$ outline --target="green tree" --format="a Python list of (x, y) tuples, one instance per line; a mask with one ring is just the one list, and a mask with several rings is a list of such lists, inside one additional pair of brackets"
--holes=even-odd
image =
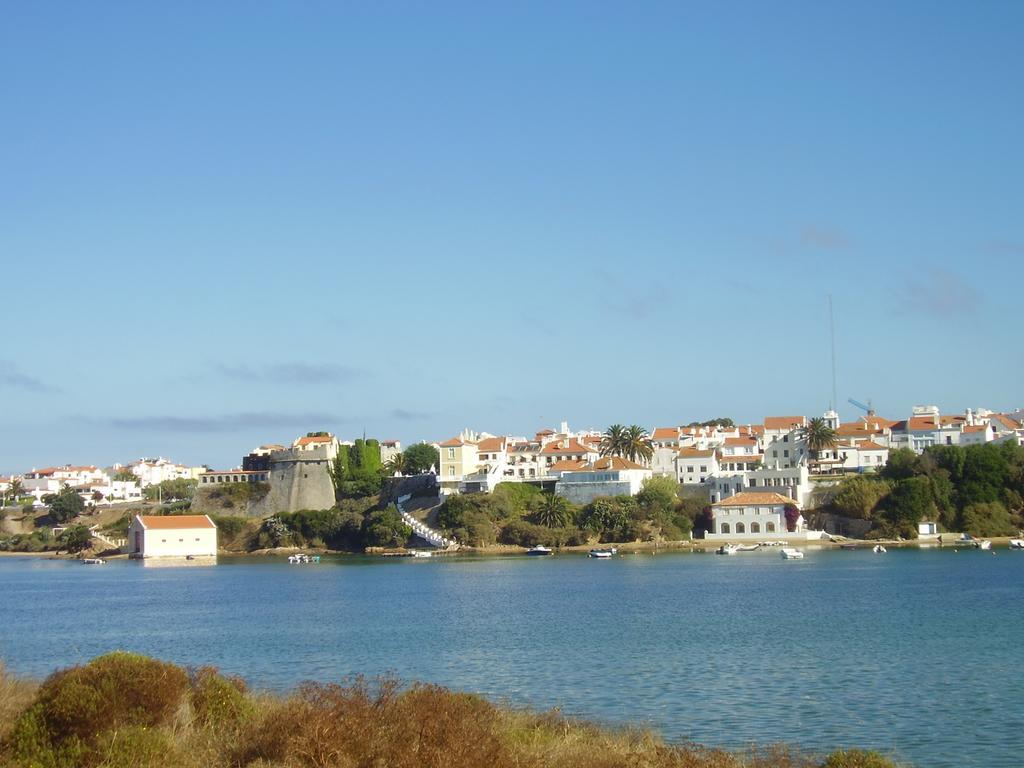
[(889, 452), (888, 460), (881, 472), (881, 476), (891, 480), (898, 481), (910, 478), (921, 473), (921, 463), (918, 455), (908, 448), (900, 448)]
[(572, 522), (572, 511), (570, 503), (563, 497), (552, 494), (547, 494), (533, 516), (535, 522), (548, 528), (564, 528)]
[(57, 539), (57, 543), (58, 547), (72, 553), (79, 552), (88, 547), (91, 541), (92, 535), (88, 527), (81, 525), (74, 525), (64, 530)]
[(401, 453), (395, 453), (384, 465), (384, 470), (389, 476), (393, 476), (396, 474), (402, 475), (406, 474), (406, 463), (405, 454)]
[(85, 502), (76, 491), (70, 488), (64, 488), (58, 494), (48, 494), (43, 497), (43, 502), (49, 506), (49, 516), (55, 523), (62, 524), (81, 514), (85, 508)]
[(666, 517), (674, 513), (680, 501), (679, 496), (680, 485), (674, 478), (666, 476), (659, 476), (645, 479), (639, 492), (636, 497), (637, 503), (645, 512), (650, 519), (657, 519), (661, 516)]
[(646, 430), (635, 424), (628, 427), (625, 434), (625, 450), (624, 454), (619, 454), (632, 461), (637, 462), (648, 463), (653, 455), (653, 445), (649, 436)]
[(125, 482), (134, 482), (138, 480), (138, 478), (130, 469), (125, 467), (116, 471), (113, 476), (113, 480)]
[(364, 541), (366, 546), (385, 547), (395, 547), (404, 545), (412, 534), (412, 528), (403, 521), (396, 508), (392, 505), (386, 509), (374, 512), (367, 516), (364, 522)]
[(179, 478), (163, 481), (158, 484), (147, 486), (143, 492), (146, 499), (151, 501), (160, 500), (164, 502), (176, 500), (189, 500), (193, 498), (198, 481), (191, 479)]
[(884, 517), (898, 533), (907, 537), (916, 537), (916, 526), (919, 521), (937, 518), (937, 512), (931, 483), (927, 477), (918, 476), (905, 479), (897, 483), (886, 500), (884, 506)]
[(870, 519), (875, 508), (888, 494), (890, 490), (889, 484), (882, 480), (861, 476), (855, 476), (843, 480), (831, 503), (832, 508), (837, 514), (858, 519)]
[(1013, 536), (1017, 534), (1018, 530), (1005, 506), (999, 502), (981, 502), (972, 504), (964, 508), (961, 518), (961, 526), (963, 530), (975, 536)]
[(599, 451), (602, 456), (622, 456), (626, 449), (626, 435), (627, 429), (624, 425), (618, 424), (612, 424), (605, 432), (601, 439)]
[(437, 448), (426, 443), (420, 443), (409, 446), (403, 454), (407, 473), (411, 475), (426, 472), (432, 467), (439, 472), (440, 464), (440, 456)]
[(815, 417), (810, 420), (806, 429), (806, 436), (808, 448), (815, 460), (819, 460), (821, 451), (833, 449), (837, 444), (837, 437), (835, 431), (823, 417)]

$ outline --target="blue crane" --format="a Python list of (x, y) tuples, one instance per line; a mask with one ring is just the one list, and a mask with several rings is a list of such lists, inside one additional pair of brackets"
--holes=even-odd
[(850, 397), (848, 400), (849, 403), (866, 412), (866, 414), (870, 416), (874, 415), (874, 410), (871, 403), (870, 399), (868, 400), (868, 404), (866, 405)]

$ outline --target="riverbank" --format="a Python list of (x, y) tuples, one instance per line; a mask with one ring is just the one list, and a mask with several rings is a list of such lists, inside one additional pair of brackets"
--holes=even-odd
[(566, 768), (584, 765), (599, 768), (628, 765), (650, 768), (896, 768), (894, 763), (878, 753), (855, 750), (816, 756), (780, 746), (753, 748), (741, 753), (689, 744), (668, 744), (652, 731), (629, 727), (614, 729), (564, 717), (555, 711), (541, 712), (495, 705), (485, 698), (432, 685), (403, 685), (395, 679), (355, 680), (340, 684), (311, 682), (283, 695), (251, 693), (242, 679), (223, 677), (210, 667), (191, 671), (140, 655), (117, 652), (51, 677), (39, 686), (0, 671), (0, 757), (8, 766), (71, 765), (130, 765), (136, 768), (217, 768), (231, 766), (338, 766), (385, 765), (394, 768), (433, 766), (449, 768)]

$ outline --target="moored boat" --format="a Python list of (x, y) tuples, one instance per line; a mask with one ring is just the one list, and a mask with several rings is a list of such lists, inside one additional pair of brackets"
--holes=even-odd
[(804, 559), (804, 553), (800, 550), (789, 547), (783, 547), (781, 550), (781, 555), (783, 559)]
[(101, 558), (86, 558), (82, 560), (83, 564), (96, 565), (100, 565), (107, 564), (105, 560)]
[(740, 552), (755, 551), (759, 549), (761, 545), (759, 544), (752, 544), (748, 545), (735, 545), (736, 551)]
[(879, 544), (876, 544), (873, 548), (872, 552), (877, 553), (886, 553), (887, 551), (885, 547)]
[(608, 559), (612, 557), (614, 553), (615, 549), (591, 549), (588, 554), (588, 557), (599, 559)]
[(1020, 549), (1024, 550), (1024, 539), (1009, 539), (1009, 549)]
[(539, 556), (552, 555), (554, 551), (550, 548), (542, 545), (537, 545), (527, 550), (526, 554), (532, 556)]
[(723, 555), (735, 555), (738, 550), (739, 552), (737, 545), (724, 544), (716, 550), (716, 554)]
[(983, 550), (990, 550), (992, 546), (992, 542), (989, 540), (980, 540), (975, 543), (976, 548)]

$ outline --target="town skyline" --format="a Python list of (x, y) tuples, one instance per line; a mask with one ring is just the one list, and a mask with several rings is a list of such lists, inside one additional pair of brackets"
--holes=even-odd
[[(243, 455), (261, 445), (277, 443), (287, 446), (303, 434), (325, 430), (343, 441), (351, 441), (363, 436), (362, 430), (349, 431), (334, 429), (330, 424), (312, 424), (307, 427), (285, 432), (281, 428), (263, 433), (246, 433), (250, 440), (244, 441), (236, 431), (190, 432), (192, 448), (186, 443), (182, 451), (155, 450), (97, 460), (96, 452), (83, 445), (71, 459), (49, 453), (40, 461), (26, 463), (6, 449), (15, 458), (9, 459), (10, 467), (0, 462), (0, 476), (20, 474), (33, 469), (71, 465), (105, 467), (124, 465), (143, 459), (168, 458), (189, 466), (207, 466), (214, 470), (229, 470), (240, 466)], [(761, 425), (766, 417), (801, 416), (808, 418), (824, 415), (827, 406), (819, 411), (807, 411), (776, 409), (749, 419), (741, 419), (729, 412), (717, 413), (685, 419), (656, 419), (650, 423), (624, 417), (597, 424), (587, 423), (566, 418), (557, 418), (526, 428), (523, 424), (517, 428), (505, 429), (497, 427), (498, 419), (488, 423), (466, 423), (444, 427), (434, 434), (408, 438), (366, 430), (365, 437), (383, 441), (396, 440), (404, 447), (422, 442), (439, 444), (467, 429), (499, 436), (520, 436), (528, 438), (545, 429), (559, 430), (564, 422), (572, 432), (604, 432), (612, 423), (639, 424), (651, 434), (659, 427), (673, 427), (720, 418), (731, 418), (736, 426)], [(911, 416), (913, 408), (926, 405), (938, 407), (942, 415), (963, 415), (969, 409), (976, 411), (982, 409), (998, 413), (1018, 413), (1024, 406), (993, 407), (984, 403), (957, 408), (945, 408), (933, 402), (918, 402), (899, 412), (880, 407), (872, 399), (873, 410), (881, 417), (894, 420), (906, 419)], [(847, 403), (836, 409), (842, 424), (856, 421), (866, 413), (852, 404)], [(227, 446), (219, 452), (221, 462), (191, 455), (211, 452), (194, 446), (207, 442)]]

